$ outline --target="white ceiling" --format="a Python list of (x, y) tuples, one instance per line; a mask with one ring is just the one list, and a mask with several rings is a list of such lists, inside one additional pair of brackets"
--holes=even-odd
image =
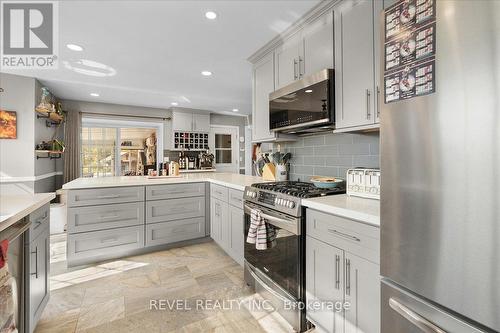
[[(59, 35), (60, 61), (58, 70), (21, 71), (10, 71), (10, 73), (36, 77), (60, 98), (121, 104), (165, 108), (170, 107), (172, 102), (178, 102), (180, 107), (203, 109), (218, 112), (226, 112), (238, 107), (240, 114), (251, 114), (251, 67), (246, 58), (286, 28), (319, 2), (318, 0), (263, 1), (249, 0), (227, 0), (223, 1), (60, 1)], [(76, 73), (66, 68), (61, 62), (84, 59), (100, 62), (116, 69), (116, 75), (107, 77), (94, 77)], [(83, 52), (71, 51), (64, 46), (68, 43), (74, 43), (85, 47)], [(219, 15), (215, 21), (207, 20), (203, 14), (208, 10), (214, 11)], [(200, 73), (203, 69), (214, 72), (211, 77), (204, 77)], [(91, 92), (98, 92), (100, 97), (90, 97)]]

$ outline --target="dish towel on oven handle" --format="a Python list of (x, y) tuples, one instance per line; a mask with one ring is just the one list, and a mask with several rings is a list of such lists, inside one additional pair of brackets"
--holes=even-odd
[(0, 333), (17, 333), (18, 331), (15, 324), (15, 303), (12, 285), (12, 279), (8, 269), (7, 260), (7, 252), (9, 243), (7, 239), (0, 242)]
[(276, 244), (276, 231), (274, 227), (266, 222), (264, 218), (261, 215), (261, 211), (257, 209), (251, 209), (251, 214), (250, 225), (246, 243), (255, 244), (257, 250), (265, 250), (269, 248), (273, 248)]

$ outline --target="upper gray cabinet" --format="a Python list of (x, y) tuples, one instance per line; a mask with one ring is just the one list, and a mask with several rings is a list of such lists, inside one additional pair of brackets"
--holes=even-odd
[(326, 68), (334, 68), (334, 40), (333, 17), (333, 11), (329, 11), (324, 14), (306, 26), (303, 30), (304, 59), (300, 63), (300, 68), (302, 75), (309, 75)]
[(342, 129), (375, 124), (375, 104), (376, 96), (375, 88), (374, 28), (374, 2), (370, 0), (346, 0), (337, 5), (334, 9), (335, 33), (335, 58), (336, 80), (336, 129)]
[(172, 111), (172, 127), (173, 131), (185, 131), (206, 132), (210, 132), (210, 115), (206, 114), (195, 114), (188, 112), (184, 112)]
[(279, 89), (302, 77), (301, 66), (304, 57), (303, 54), (303, 46), (301, 33), (297, 31), (297, 33), (288, 38), (281, 46), (277, 48), (275, 52), (276, 66), (276, 89)]
[(333, 34), (333, 13), (328, 11), (306, 25), (300, 30), (289, 37), (275, 50), (276, 70), (276, 89), (279, 89), (294, 81), (302, 78), (306, 75), (312, 74), (326, 68), (333, 68), (333, 51), (334, 47)]
[(274, 91), (274, 53), (270, 53), (254, 65), (253, 74), (253, 124), (252, 129), (253, 133), (252, 141), (258, 142), (273, 141), (276, 135), (269, 130), (269, 94)]

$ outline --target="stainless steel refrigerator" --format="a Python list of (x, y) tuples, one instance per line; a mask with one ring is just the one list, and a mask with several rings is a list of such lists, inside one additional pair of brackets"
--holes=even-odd
[[(485, 332), (500, 331), (500, 0), (435, 0), (435, 18), (432, 64), (428, 85), (411, 90), (421, 79), (412, 68), (415, 64), (411, 58), (385, 59), (381, 60), (385, 72), (381, 84), (382, 103), (381, 122), (381, 255), (382, 333), (443, 332)], [(392, 76), (387, 68), (408, 60), (405, 74)], [(384, 47), (387, 57), (387, 30), (394, 29), (394, 21), (388, 26), (384, 16)], [(410, 17), (414, 12), (400, 12)], [(402, 53), (412, 51), (411, 45)], [(419, 5), (422, 0), (410, 0)], [(399, 86), (390, 87), (399, 81)]]

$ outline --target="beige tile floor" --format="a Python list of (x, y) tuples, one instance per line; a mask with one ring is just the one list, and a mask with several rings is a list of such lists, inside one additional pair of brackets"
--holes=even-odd
[[(65, 259), (66, 240), (65, 235), (51, 236), (51, 298), (36, 328), (36, 333), (81, 332), (216, 332), (289, 332), (290, 328), (276, 313), (269, 310), (252, 307), (260, 299), (243, 282), (243, 269), (220, 249), (215, 243), (210, 242), (130, 257), (83, 267), (67, 269)], [(151, 300), (170, 300), (164, 306), (163, 310), (150, 309)], [(181, 302), (185, 302), (191, 309), (186, 309)], [(232, 309), (222, 308), (230, 305), (234, 305)], [(177, 307), (169, 310), (167, 305)]]

